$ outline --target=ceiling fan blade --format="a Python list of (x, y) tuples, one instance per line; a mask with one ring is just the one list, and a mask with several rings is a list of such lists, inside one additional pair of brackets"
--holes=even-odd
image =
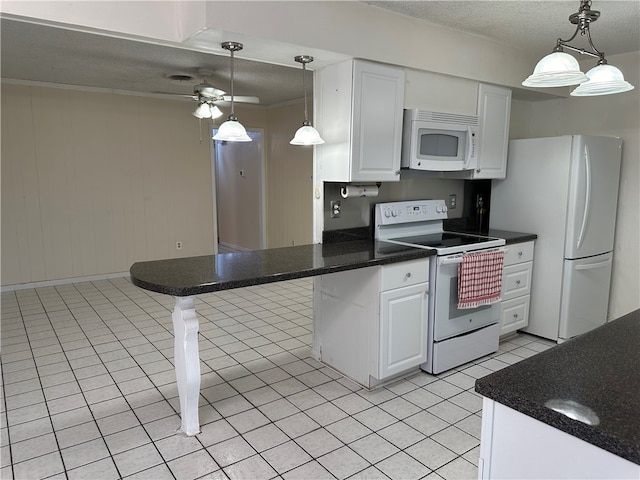
[[(235, 94), (233, 98), (234, 102), (243, 103), (248, 103), (259, 104), (260, 102), (259, 98), (255, 96), (235, 96)], [(221, 98), (226, 102), (230, 102), (231, 100), (231, 96), (227, 95), (225, 95)]]
[(194, 92), (204, 97), (209, 98), (215, 98), (220, 97), (226, 94), (226, 92), (220, 89), (214, 87), (210, 85), (199, 85), (194, 88)]

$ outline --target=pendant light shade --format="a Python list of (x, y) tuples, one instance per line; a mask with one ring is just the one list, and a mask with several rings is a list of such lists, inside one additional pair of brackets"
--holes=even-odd
[(295, 145), (312, 145), (323, 144), (324, 140), (320, 136), (319, 132), (315, 128), (309, 124), (310, 125), (303, 124), (296, 132), (294, 138), (290, 142), (290, 144)]
[(572, 56), (563, 52), (553, 52), (540, 60), (537, 64), (532, 75), (522, 82), (522, 86), (533, 87), (559, 87), (579, 84), (588, 80), (588, 77), (581, 71), (577, 60)]
[(603, 64), (592, 68), (586, 74), (589, 80), (579, 86), (571, 92), (571, 96), (589, 96), (611, 94), (626, 92), (635, 88), (629, 82), (625, 81), (622, 72), (617, 68), (607, 64)]
[[(574, 96), (591, 96), (612, 94), (625, 92), (634, 89), (632, 85), (625, 81), (621, 71), (615, 67), (608, 65), (604, 53), (595, 48), (590, 35), (589, 25), (600, 17), (600, 12), (591, 10), (591, 0), (580, 0), (579, 11), (570, 15), (569, 20), (572, 24), (577, 25), (573, 36), (567, 40), (559, 38), (552, 53), (542, 58), (537, 64), (532, 75), (523, 81), (522, 85), (528, 87), (560, 87), (580, 84), (570, 95)], [(597, 65), (585, 74), (581, 72), (577, 60), (571, 55), (564, 53), (563, 48), (599, 59)], [(569, 45), (576, 37), (578, 33), (582, 36), (587, 38), (591, 51)]]
[(305, 119), (302, 126), (295, 133), (294, 137), (289, 143), (293, 145), (314, 145), (323, 144), (324, 140), (320, 136), (319, 132), (313, 127), (308, 119), (307, 101), (306, 82), (306, 64), (307, 64), (313, 61), (313, 56), (302, 55), (294, 57), (295, 61), (302, 64), (303, 68), (303, 82), (304, 104), (304, 109)]
[(222, 48), (230, 52), (231, 70), (230, 84), (231, 86), (231, 112), (226, 121), (221, 124), (216, 134), (212, 137), (214, 140), (238, 142), (243, 142), (252, 141), (252, 139), (247, 135), (245, 127), (238, 121), (234, 113), (234, 52), (242, 50), (243, 46), (241, 43), (235, 42), (225, 42), (221, 44)]
[(236, 117), (230, 115), (227, 121), (223, 122), (218, 129), (218, 132), (212, 138), (215, 140), (227, 141), (244, 142), (253, 141), (247, 134), (245, 127), (241, 123), (237, 121)]

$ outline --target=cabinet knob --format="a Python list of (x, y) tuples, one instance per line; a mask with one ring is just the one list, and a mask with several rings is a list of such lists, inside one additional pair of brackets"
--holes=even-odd
[(405, 274), (406, 278), (410, 278), (411, 277), (411, 273), (409, 272)]
[(516, 280), (516, 284), (519, 285), (520, 285), (521, 281), (520, 280)]
[(400, 175), (401, 171), (400, 173), (400, 170), (396, 170), (395, 173), (396, 176)]
[(523, 255), (523, 251), (519, 251), (518, 253), (518, 257), (519, 255), (520, 257)]
[(476, 173), (480, 173), (481, 171), (481, 169), (476, 169)]
[(512, 316), (517, 319), (518, 318), (518, 314), (517, 313)]

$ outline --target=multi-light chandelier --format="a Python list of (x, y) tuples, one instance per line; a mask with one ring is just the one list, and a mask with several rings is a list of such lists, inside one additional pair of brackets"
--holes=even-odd
[[(631, 84), (625, 81), (622, 72), (617, 68), (607, 63), (604, 52), (599, 51), (594, 45), (589, 30), (590, 24), (598, 19), (600, 15), (599, 11), (591, 10), (591, 0), (581, 0), (579, 11), (570, 15), (569, 20), (572, 24), (577, 25), (574, 33), (569, 39), (565, 40), (558, 38), (552, 53), (542, 58), (537, 64), (532, 75), (522, 82), (522, 86), (533, 87), (559, 87), (575, 85), (580, 85), (569, 94), (573, 96), (590, 96), (605, 95), (626, 92), (634, 88)], [(597, 65), (584, 74), (580, 69), (578, 62), (574, 57), (564, 52), (565, 48), (575, 52), (597, 58)], [(591, 51), (569, 45), (579, 33), (587, 38)]]

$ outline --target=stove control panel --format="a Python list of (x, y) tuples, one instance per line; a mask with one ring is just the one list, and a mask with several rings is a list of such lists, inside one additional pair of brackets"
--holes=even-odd
[(377, 225), (387, 225), (446, 219), (448, 209), (445, 200), (421, 200), (417, 201), (395, 202), (376, 204), (375, 209), (375, 217)]

